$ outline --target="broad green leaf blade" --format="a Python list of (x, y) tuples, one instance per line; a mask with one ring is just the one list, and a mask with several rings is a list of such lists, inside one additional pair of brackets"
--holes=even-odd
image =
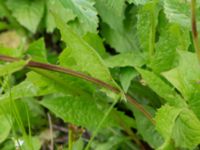
[(125, 92), (127, 92), (129, 87), (131, 83), (131, 80), (135, 78), (137, 75), (138, 77), (138, 72), (136, 72), (133, 68), (127, 67), (125, 68), (121, 68), (120, 71), (120, 78), (119, 76), (121, 84)]
[(177, 108), (167, 105), (162, 106), (159, 110), (158, 108), (158, 111), (156, 113), (155, 122), (156, 120), (156, 128), (161, 135), (166, 139), (170, 139), (172, 134), (173, 128), (177, 118), (181, 112), (182, 110), (181, 108)]
[[(163, 140), (159, 133), (156, 131), (155, 126), (143, 115), (145, 114), (143, 114), (134, 107), (133, 106), (133, 111), (136, 119), (136, 123), (138, 131), (138, 132), (143, 138), (151, 147), (155, 149), (159, 147), (162, 144)], [(145, 105), (145, 109), (153, 115), (154, 115), (155, 111), (153, 108), (146, 106)]]
[(172, 87), (163, 80), (158, 76), (154, 73), (146, 70), (140, 69), (138, 67), (137, 71), (142, 75), (142, 77), (150, 88), (161, 97), (165, 99), (169, 104), (177, 106), (185, 106), (186, 104), (184, 100), (177, 94), (173, 87)]
[(98, 11), (98, 12), (102, 19), (104, 23), (108, 24), (111, 28), (117, 30), (121, 30), (123, 26), (123, 21), (125, 17), (124, 13), (125, 11), (125, 0), (116, 0), (118, 1), (112, 0), (96, 0), (95, 8), (96, 7)]
[(111, 68), (118, 67), (128, 67), (126, 66), (135, 67), (140, 67), (145, 64), (146, 61), (143, 55), (141, 54), (143, 53), (137, 52), (127, 52), (129, 53), (124, 53), (109, 57), (110, 58), (105, 59), (105, 62), (107, 66)]
[(53, 15), (52, 16), (51, 11), (54, 10), (66, 23), (75, 19), (76, 16), (71, 9), (66, 9), (59, 0), (48, 0), (47, 5), (48, 8), (46, 24), (47, 28), (47, 32), (53, 32), (53, 31), (56, 27), (56, 25)]
[(167, 72), (163, 73), (164, 77), (180, 91), (186, 99), (186, 100), (190, 99), (191, 95), (194, 91), (196, 91), (195, 89), (198, 84), (198, 83), (200, 80), (200, 66), (197, 59), (196, 54), (189, 52), (181, 52), (183, 51), (179, 52), (180, 59), (179, 60), (179, 65), (175, 68)]
[(21, 60), (19, 61), (3, 65), (0, 65), (0, 76), (10, 75), (11, 74), (20, 70), (24, 68), (28, 62), (23, 60)]
[[(128, 10), (125, 13), (126, 18), (121, 23), (121, 18), (115, 19), (113, 23), (111, 24), (116, 24), (116, 26), (114, 27), (108, 25), (108, 22), (107, 24), (105, 23), (100, 24), (102, 29), (101, 32), (100, 32), (105, 39), (108, 44), (118, 52), (123, 53), (123, 52), (138, 51), (139, 49), (139, 44), (138, 39), (136, 35), (136, 23), (137, 17), (136, 19), (137, 8), (134, 6), (132, 6), (126, 9)], [(108, 9), (114, 9), (112, 7)]]
[[(60, 117), (61, 118), (66, 122), (69, 122), (73, 124), (78, 125), (89, 128), (90, 129), (94, 129), (99, 123), (103, 117), (104, 115), (104, 111), (109, 108), (104, 108), (98, 107), (97, 103), (95, 103), (88, 97), (83, 95), (81, 96), (56, 96), (46, 97), (41, 103), (42, 105), (46, 107), (51, 111), (56, 114), (56, 116)], [(112, 118), (108, 117), (103, 126), (104, 127), (109, 126), (113, 126), (114, 121)]]
[(159, 10), (160, 10), (158, 6), (158, 2), (156, 1), (151, 1), (147, 3), (140, 8), (138, 13), (137, 16), (137, 36), (139, 39), (140, 44), (140, 48), (144, 51), (149, 53), (149, 57), (150, 56), (154, 53), (155, 44), (154, 46), (156, 33), (156, 28), (158, 20), (158, 16)]
[(77, 16), (80, 23), (80, 28), (83, 28), (84, 33), (91, 32), (92, 32), (96, 33), (97, 31), (98, 23), (98, 19), (96, 9), (94, 7), (95, 1), (93, 0), (60, 0), (65, 8), (67, 9), (71, 9), (76, 16)]
[(31, 55), (31, 59), (35, 61), (43, 62), (47, 62), (47, 57), (45, 45), (44, 40), (43, 38), (42, 38), (38, 40), (33, 42), (34, 43), (31, 43), (26, 53), (30, 55)]
[[(178, 55), (176, 50), (179, 48), (183, 48), (179, 45), (183, 45), (183, 41), (179, 40), (183, 37), (185, 37), (184, 34), (186, 34), (182, 32), (180, 27), (176, 25), (169, 25), (165, 30), (163, 33), (161, 33), (159, 40), (156, 44), (156, 48), (155, 46), (156, 51), (154, 57), (151, 61), (150, 63), (150, 67), (156, 72), (158, 73), (169, 70), (177, 64), (177, 59)], [(188, 41), (188, 45), (186, 47), (182, 46), (186, 49), (183, 50), (187, 50), (189, 43)], [(188, 35), (189, 37), (189, 33), (188, 31)]]
[(11, 120), (9, 119), (12, 119), (8, 116), (1, 114), (0, 117), (1, 122), (0, 125), (0, 143), (2, 143), (5, 139), (6, 141), (6, 139), (8, 136), (10, 132), (12, 124), (11, 126)]
[(44, 1), (42, 0), (31, 0), (33, 1), (25, 0), (17, 0), (19, 1), (12, 0), (8, 0), (6, 4), (12, 13), (12, 14), (22, 26), (26, 27), (27, 29), (33, 33), (35, 33), (40, 22), (42, 18), (44, 11), (44, 6), (45, 8)]
[[(169, 21), (173, 23), (176, 23), (180, 25), (189, 28), (187, 29), (191, 29), (191, 7), (190, 5), (191, 1), (183, 0), (175, 1), (177, 0), (164, 0), (164, 5), (163, 3), (164, 9), (164, 11)], [(198, 25), (200, 19), (199, 15), (196, 16), (198, 16), (197, 21), (198, 19)], [(199, 3), (197, 0), (198, 4), (197, 6), (199, 9)], [(198, 12), (199, 14), (199, 11)]]
[(192, 111), (186, 108), (178, 108), (167, 105), (166, 105), (162, 107), (158, 111), (155, 118), (157, 123), (156, 126), (157, 129), (162, 135), (165, 139), (166, 140), (173, 139), (176, 147), (184, 148), (193, 149), (199, 144), (200, 144), (200, 122), (199, 120)]
[(200, 110), (199, 103), (200, 103), (199, 99), (200, 91), (200, 83), (199, 85), (200, 77), (200, 67), (197, 59), (196, 54), (188, 52), (179, 52), (180, 59), (179, 60), (179, 65), (175, 68), (167, 72), (164, 72), (163, 74), (164, 76), (176, 89), (180, 91), (184, 98), (188, 103), (190, 107), (198, 117), (199, 119), (200, 117)]
[(103, 59), (107, 58), (109, 55), (106, 51), (106, 50), (103, 44), (103, 41), (99, 35), (92, 33), (86, 33), (88, 34), (84, 35), (83, 39), (91, 46), (93, 47), (93, 50), (94, 48)]
[(67, 67), (71, 68), (75, 70), (87, 73), (93, 77), (97, 78), (112, 85), (116, 87), (118, 87), (117, 85), (112, 78), (112, 77), (107, 67), (106, 67), (104, 62), (95, 50), (86, 42), (71, 30), (69, 26), (68, 26), (57, 16), (55, 16), (55, 18), (57, 25), (60, 30), (62, 37), (62, 39), (66, 42), (67, 46), (67, 48), (63, 51), (59, 57), (60, 64)]
[(175, 145), (184, 148), (193, 149), (198, 145), (200, 144), (200, 122), (199, 120), (191, 110), (187, 109), (183, 109), (183, 110), (180, 114), (178, 118), (176, 119), (176, 123), (173, 128), (172, 135), (173, 140), (174, 138), (175, 144)]

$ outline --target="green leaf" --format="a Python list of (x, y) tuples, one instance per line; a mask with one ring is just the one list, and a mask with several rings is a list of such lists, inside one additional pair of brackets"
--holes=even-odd
[[(84, 96), (85, 95), (79, 96), (62, 96), (57, 95), (59, 96), (54, 95), (56, 96), (46, 97), (41, 103), (42, 105), (46, 107), (51, 111), (56, 114), (56, 116), (60, 117), (61, 118), (66, 122), (69, 122), (73, 124), (78, 125), (89, 128), (90, 129), (95, 129), (95, 128), (99, 123), (103, 117), (104, 115), (104, 111), (107, 109), (99, 107), (98, 104), (91, 100), (90, 97)], [(107, 121), (105, 121), (103, 127), (108, 126), (113, 126), (113, 122), (114, 122), (112, 118), (108, 117)]]
[(6, 16), (7, 14), (6, 8), (5, 5), (5, 1), (4, 0), (0, 0), (0, 18), (2, 18)]
[[(138, 39), (135, 33), (136, 33), (136, 22), (137, 18), (136, 17), (137, 9), (135, 6), (134, 6), (127, 7), (127, 11), (126, 9), (125, 15), (126, 19), (125, 17), (122, 23), (121, 21), (123, 20), (119, 17), (114, 20), (112, 19), (112, 21), (115, 21), (112, 24), (113, 26), (106, 25), (111, 23), (104, 23), (100, 24), (102, 29), (101, 32), (100, 32), (105, 39), (108, 44), (118, 52), (122, 53), (125, 52), (135, 51), (139, 50), (139, 44)], [(118, 8), (109, 7), (109, 11), (113, 9), (115, 9), (117, 10)], [(103, 7), (100, 9), (104, 10), (105, 8)], [(114, 14), (113, 14), (113, 15), (117, 16)], [(113, 16), (111, 16), (112, 17), (113, 19)], [(100, 1), (102, 0), (98, 0)], [(115, 25), (116, 23), (116, 27)]]
[[(27, 76), (26, 80), (25, 80), (19, 84), (11, 88), (11, 94), (13, 99), (17, 99), (22, 98), (37, 96), (42, 96), (54, 93), (61, 93), (73, 95), (92, 95), (92, 94), (95, 90), (94, 85), (92, 84), (75, 77), (73, 77), (59, 73), (44, 70), (36, 69), (31, 69), (35, 71), (36, 72), (28, 72)], [(0, 95), (0, 100), (8, 100), (10, 96), (10, 92), (8, 92), (1, 96)]]
[(117, 54), (119, 55), (112, 56), (106, 59), (105, 60), (106, 65), (111, 68), (118, 67), (128, 67), (126, 66), (135, 67), (140, 67), (145, 64), (146, 61), (142, 53), (138, 52), (126, 52), (128, 53)]
[(155, 122), (156, 120), (156, 128), (161, 135), (166, 139), (170, 138), (172, 134), (173, 128), (177, 118), (181, 112), (182, 110), (181, 108), (177, 108), (167, 105), (162, 106), (159, 110), (158, 108), (158, 111), (156, 113)]
[(192, 94), (196, 91), (196, 87), (198, 86), (198, 81), (200, 81), (200, 67), (197, 59), (196, 54), (190, 52), (186, 52), (181, 51), (179, 54), (180, 58), (179, 59), (179, 65), (175, 68), (167, 72), (164, 72), (163, 74), (166, 79), (178, 89), (185, 98), (187, 100), (189, 100)]
[(200, 101), (199, 102), (200, 90), (200, 83), (199, 85), (200, 77), (200, 72), (199, 67), (200, 69), (199, 63), (197, 59), (196, 54), (189, 52), (179, 52), (180, 59), (179, 60), (179, 65), (175, 68), (167, 72), (164, 72), (163, 74), (166, 79), (179, 91), (187, 102), (188, 102), (190, 109), (192, 109), (196, 115), (200, 118), (200, 109), (199, 105)]
[(19, 1), (12, 0), (8, 0), (6, 4), (7, 4), (7, 6), (10, 10), (12, 13), (12, 14), (22, 26), (26, 27), (27, 29), (33, 33), (35, 33), (40, 22), (43, 16), (44, 10), (44, 1), (42, 0), (31, 0), (33, 1), (25, 0), (17, 0)]
[[(34, 136), (36, 137), (31, 137), (29, 143), (28, 143), (25, 141), (23, 145), (21, 147), (22, 149), (26, 149), (29, 150), (27, 149), (35, 150), (40, 150), (42, 146), (41, 139), (40, 141), (39, 137), (38, 137)], [(32, 148), (33, 145), (33, 149)]]
[(92, 49), (95, 49), (101, 57), (105, 59), (106, 58), (108, 57), (108, 53), (106, 53), (106, 50), (103, 44), (103, 39), (102, 41), (101, 37), (96, 34), (92, 33), (86, 33), (88, 34), (84, 35), (83, 39), (91, 46), (94, 48)]
[(139, 74), (132, 68), (127, 67), (125, 68), (121, 68), (120, 71), (120, 81), (123, 88), (125, 92), (127, 92), (129, 87), (131, 83), (131, 80), (137, 76)]
[[(188, 27), (186, 28), (191, 29), (191, 1), (179, 0), (180, 1), (168, 0), (164, 0), (164, 5), (163, 3), (164, 9), (164, 11), (169, 21), (173, 23), (176, 23), (184, 27)], [(198, 25), (200, 19), (199, 14), (198, 16), (197, 21), (198, 19)], [(199, 7), (199, 3), (197, 0), (198, 4), (198, 9)], [(199, 13), (199, 11), (197, 12)]]
[(166, 140), (173, 139), (176, 147), (184, 148), (193, 149), (199, 144), (200, 144), (200, 122), (199, 120), (192, 111), (186, 108), (178, 108), (167, 105), (161, 107), (158, 111), (155, 118), (157, 123), (156, 126), (157, 129), (162, 135), (165, 139)]
[(24, 68), (24, 66), (29, 62), (22, 60), (19, 61), (3, 65), (0, 65), (0, 76), (10, 75), (11, 74), (20, 70)]
[(47, 28), (47, 32), (54, 32), (52, 31), (56, 28), (56, 24), (53, 16), (51, 12), (52, 10), (56, 12), (56, 14), (58, 14), (66, 23), (75, 19), (76, 16), (71, 9), (66, 9), (59, 0), (48, 0), (47, 5), (48, 9), (47, 16), (46, 24)]
[(177, 119), (172, 132), (172, 138), (174, 139), (175, 143), (175, 145), (184, 148), (193, 149), (198, 145), (200, 144), (200, 122), (199, 120), (192, 111), (188, 109), (184, 109), (181, 113)]
[(156, 44), (156, 51), (153, 59), (151, 60), (150, 65), (150, 66), (154, 71), (159, 73), (170, 69), (175, 66), (177, 61), (176, 62), (177, 58), (178, 55), (176, 51), (180, 44), (181, 46), (182, 42), (178, 40), (182, 38), (181, 35), (179, 26), (175, 25), (169, 25), (169, 26), (166, 30), (165, 28), (165, 32), (161, 34), (159, 40)]
[(158, 6), (157, 1), (151, 1), (147, 3), (140, 8), (137, 17), (137, 36), (139, 39), (140, 44), (140, 48), (144, 51), (149, 52), (149, 56), (151, 56), (153, 54), (154, 48), (156, 29), (157, 24), (158, 20), (158, 16), (159, 10), (160, 10)]
[(148, 2), (148, 0), (126, 0), (130, 3), (133, 3), (137, 5), (142, 5)]
[[(154, 125), (145, 117), (143, 113), (142, 113), (134, 107), (133, 106), (133, 111), (136, 119), (136, 123), (138, 131), (138, 132), (143, 138), (151, 147), (155, 149), (159, 147), (162, 144), (163, 140), (162, 138), (156, 130)], [(149, 112), (153, 115), (155, 112), (156, 111), (152, 108), (151, 107), (145, 106), (145, 110), (149, 110), (147, 111)]]
[(86, 0), (68, 0), (60, 0), (65, 8), (67, 9), (71, 9), (75, 15), (77, 15), (79, 23), (80, 23), (80, 28), (83, 28), (84, 33), (88, 32), (92, 32), (96, 33), (97, 31), (98, 23), (98, 19), (96, 9), (95, 10), (94, 5), (95, 1), (93, 0), (86, 1)]
[(43, 62), (47, 62), (47, 57), (45, 45), (44, 40), (43, 38), (38, 39), (40, 40), (35, 41), (29, 45), (29, 47), (26, 53), (31, 55), (31, 59), (35, 61)]
[(110, 0), (96, 0), (95, 8), (96, 7), (98, 11), (98, 12), (102, 19), (104, 23), (106, 23), (113, 29), (117, 30), (121, 30), (122, 24), (123, 26), (123, 21), (125, 17), (124, 15), (125, 7), (125, 0), (116, 0), (118, 1)]
[(60, 30), (62, 37), (62, 39), (66, 42), (67, 46), (67, 48), (63, 51), (59, 57), (60, 64), (67, 67), (71, 68), (75, 70), (87, 73), (93, 77), (97, 78), (112, 85), (116, 87), (118, 87), (117, 85), (112, 78), (112, 77), (108, 69), (105, 65), (104, 62), (95, 50), (86, 42), (76, 34), (59, 18), (55, 16), (55, 18), (57, 25)]
[(137, 70), (142, 76), (142, 77), (150, 88), (161, 97), (165, 99), (169, 104), (179, 106), (184, 106), (186, 105), (184, 100), (177, 94), (173, 87), (172, 87), (164, 81), (158, 76), (152, 72), (142, 69), (137, 68)]
[(12, 95), (12, 98), (13, 100), (23, 98), (38, 96), (40, 96), (53, 93), (54, 92), (58, 92), (56, 88), (53, 86), (51, 85), (53, 84), (52, 82), (48, 82), (48, 78), (47, 80), (46, 78), (41, 76), (36, 73), (32, 72), (31, 72), (27, 74), (27, 78), (22, 82), (18, 84), (11, 88), (11, 90), (0, 96), (0, 101), (5, 101), (10, 99), (10, 95)]
[(5, 139), (6, 141), (6, 139), (8, 136), (10, 132), (11, 128), (11, 120), (8, 119), (12, 119), (10, 117), (2, 114), (0, 116), (1, 123), (0, 124), (0, 143), (2, 143)]

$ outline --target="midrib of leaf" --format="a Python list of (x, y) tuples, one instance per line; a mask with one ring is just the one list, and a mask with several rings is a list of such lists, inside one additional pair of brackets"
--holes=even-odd
[(151, 15), (151, 32), (148, 34), (150, 34), (149, 43), (149, 55), (150, 59), (151, 59), (154, 53), (155, 44), (155, 40), (156, 26), (155, 14), (155, 10), (152, 11), (150, 17)]

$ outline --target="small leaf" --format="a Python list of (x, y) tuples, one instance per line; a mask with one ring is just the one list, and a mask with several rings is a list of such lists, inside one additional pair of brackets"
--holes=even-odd
[[(191, 29), (191, 1), (185, 0), (181, 0), (177, 1), (173, 0), (164, 0), (164, 5), (163, 3), (164, 9), (164, 11), (169, 21), (173, 23), (176, 23), (184, 27), (188, 27), (186, 28)], [(199, 15), (197, 19), (198, 21), (199, 19)], [(199, 25), (199, 20), (198, 23)], [(198, 6), (199, 8), (199, 5)]]
[(158, 108), (158, 111), (156, 113), (156, 118), (155, 116), (156, 124), (156, 128), (161, 135), (166, 139), (170, 138), (172, 134), (173, 128), (177, 118), (178, 117), (182, 110), (181, 108), (177, 108), (167, 105), (162, 106), (159, 110)]
[(119, 55), (112, 56), (106, 59), (105, 60), (106, 65), (111, 68), (118, 67), (125, 67), (129, 66), (134, 67), (140, 67), (145, 64), (146, 61), (144, 57), (141, 52), (126, 52), (128, 53), (117, 54)]
[(20, 70), (24, 68), (24, 66), (29, 62), (22, 60), (19, 61), (3, 65), (0, 65), (0, 76), (10, 75), (11, 74)]
[(125, 92), (127, 92), (129, 87), (131, 83), (131, 80), (139, 74), (132, 68), (125, 67), (127, 68), (121, 68), (120, 71), (120, 81), (123, 88)]
[(2, 143), (8, 136), (10, 132), (11, 128), (11, 120), (8, 119), (12, 119), (8, 116), (6, 116), (2, 114), (0, 116), (1, 123), (0, 124), (0, 143)]
[(96, 9), (94, 7), (95, 1), (93, 0), (88, 1), (84, 0), (60, 0), (63, 5), (66, 9), (68, 9), (72, 10), (75, 15), (77, 16), (80, 23), (80, 28), (83, 28), (84, 33), (89, 32), (95, 33), (97, 32), (98, 20)]
[(51, 10), (54, 10), (56, 13), (57, 14), (64, 20), (65, 20), (66, 23), (75, 19), (76, 16), (71, 9), (66, 9), (59, 0), (49, 0), (47, 3), (48, 10), (47, 15), (46, 25), (47, 27), (47, 32), (54, 32), (52, 31), (56, 28), (56, 24), (53, 16), (51, 13)]
[(43, 38), (42, 38), (38, 40), (33, 42), (33, 43), (30, 44), (28, 49), (26, 53), (31, 55), (31, 59), (37, 61), (43, 62), (47, 62), (47, 57), (45, 45), (44, 40)]
[(83, 39), (91, 46), (94, 48), (92, 49), (95, 49), (101, 57), (105, 59), (106, 58), (108, 57), (108, 53), (106, 53), (106, 50), (103, 44), (103, 40), (96, 34), (92, 33), (86, 33), (88, 34), (84, 35)]
[(17, 0), (19, 1), (12, 0), (8, 0), (6, 4), (12, 13), (12, 15), (16, 18), (19, 23), (25, 27), (30, 31), (33, 33), (35, 33), (40, 22), (42, 18), (44, 11), (44, 1), (42, 0), (31, 0), (33, 1), (25, 0)]
[(142, 76), (145, 81), (151, 89), (161, 97), (165, 99), (169, 104), (179, 106), (185, 106), (186, 104), (184, 100), (177, 94), (173, 87), (172, 87), (164, 81), (158, 76), (152, 72), (145, 70), (137, 68), (137, 70)]

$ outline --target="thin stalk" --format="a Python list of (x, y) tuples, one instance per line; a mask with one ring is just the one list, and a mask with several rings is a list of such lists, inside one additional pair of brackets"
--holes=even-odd
[[(121, 92), (118, 88), (114, 87), (111, 85), (103, 81), (93, 77), (87, 75), (70, 69), (55, 65), (52, 64), (42, 63), (34, 61), (29, 61), (27, 65), (25, 66), (31, 69), (32, 68), (39, 68), (41, 69), (53, 71), (63, 73), (76, 77), (86, 80), (100, 86), (110, 90), (115, 93), (117, 93), (117, 94)], [(146, 111), (144, 107), (140, 104), (137, 101), (127, 94), (123, 94), (125, 95), (127, 100), (131, 103), (139, 110), (155, 125), (155, 122), (152, 117), (150, 113)], [(8, 62), (13, 62), (21, 60), (18, 58), (2, 55), (0, 55), (0, 60)]]
[(200, 50), (198, 38), (197, 24), (196, 21), (196, 0), (191, 0), (191, 9), (192, 15), (191, 19), (192, 31), (193, 41), (195, 49), (199, 63), (200, 63)]
[(54, 150), (54, 143), (53, 130), (52, 120), (50, 115), (48, 112), (47, 115), (49, 124), (50, 136), (51, 141), (50, 146), (50, 150)]
[(109, 108), (105, 113), (105, 114), (98, 125), (94, 132), (87, 145), (85, 149), (83, 150), (89, 150), (90, 146), (91, 146), (92, 142), (96, 136), (102, 126), (104, 122), (107, 118), (110, 113), (117, 102), (117, 100), (115, 100)]
[(69, 150), (73, 150), (73, 130), (69, 128), (68, 139), (68, 148)]

